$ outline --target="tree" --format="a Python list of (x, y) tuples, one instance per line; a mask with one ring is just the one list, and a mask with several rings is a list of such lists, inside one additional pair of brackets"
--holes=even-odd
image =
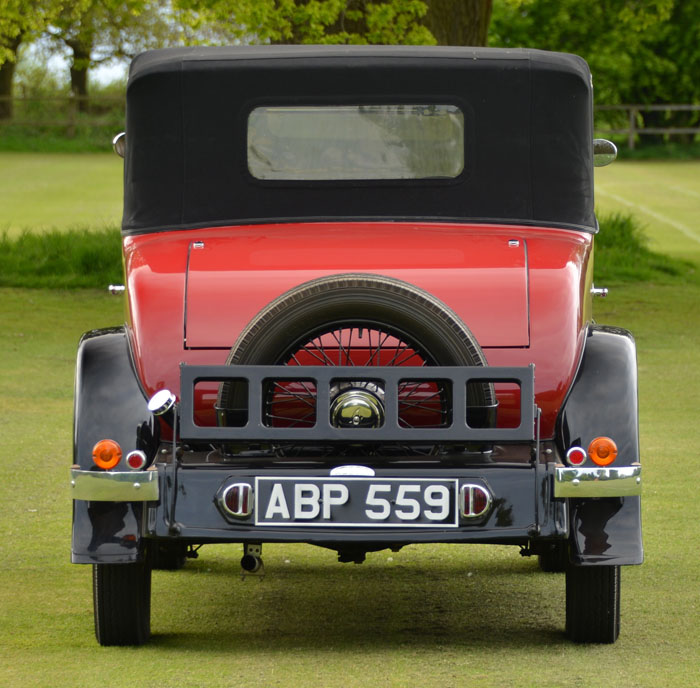
[(427, 4), (422, 0), (174, 0), (174, 6), (189, 25), (199, 29), (208, 25), (227, 26), (235, 37), (246, 42), (264, 43), (387, 44), (433, 44), (435, 40), (427, 28), (420, 23), (427, 10)]
[(428, 8), (424, 22), (427, 27), (440, 45), (477, 46), (487, 46), (489, 25), (491, 20), (493, 0), (427, 0)]
[(69, 49), (71, 91), (77, 99), (79, 111), (88, 110), (88, 73), (90, 68), (116, 59), (129, 58), (148, 47), (159, 47), (174, 40), (174, 33), (162, 3), (157, 0), (83, 0), (82, 4), (66, 4), (45, 30), (57, 43)]
[[(608, 104), (645, 104), (700, 103), (700, 82), (697, 78), (700, 68), (700, 0), (560, 0), (555, 4), (542, 0), (496, 0), (490, 38), (492, 44), (510, 47), (536, 47), (579, 54), (589, 62), (594, 78), (597, 102)], [(698, 113), (643, 112), (641, 116), (648, 126), (693, 126), (698, 120)], [(653, 139), (646, 135), (642, 143), (652, 143)]]
[(61, 8), (60, 0), (3, 0), (3, 7), (0, 13), (0, 119), (10, 118), (12, 114), (12, 88), (18, 52), (22, 43), (44, 31), (47, 25), (57, 14)]

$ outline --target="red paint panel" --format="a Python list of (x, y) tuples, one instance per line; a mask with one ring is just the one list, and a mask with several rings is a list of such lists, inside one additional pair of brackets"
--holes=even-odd
[(262, 308), (285, 292), (307, 281), (331, 274), (368, 273), (385, 275), (406, 281), (428, 291), (458, 313), (483, 347), (527, 347), (529, 343), (527, 255), (524, 240), (509, 241), (508, 236), (442, 227), (388, 224), (335, 224), (241, 228), (193, 242), (189, 245), (185, 332), (187, 348), (230, 348), (241, 331)]
[[(137, 371), (148, 395), (165, 386), (179, 394), (179, 364), (224, 364), (228, 349), (185, 349), (184, 344), (186, 277), (189, 246), (200, 240), (206, 247), (236, 239), (242, 249), (238, 257), (228, 251), (215, 258), (210, 270), (200, 269), (200, 276), (212, 272), (223, 272), (228, 260), (232, 269), (252, 275), (277, 262), (277, 269), (267, 273), (269, 284), (262, 278), (245, 282), (245, 292), (230, 299), (230, 314), (245, 325), (263, 306), (283, 292), (276, 278), (286, 271), (305, 281), (297, 267), (310, 275), (359, 270), (342, 251), (353, 251), (352, 260), (363, 259), (366, 272), (393, 275), (424, 288), (448, 304), (473, 328), (484, 347), (484, 328), (496, 327), (505, 336), (511, 326), (517, 330), (524, 307), (529, 306), (529, 347), (487, 346), (486, 355), (490, 365), (525, 366), (534, 362), (536, 402), (542, 411), (542, 437), (552, 438), (556, 417), (576, 371), (590, 314), (591, 234), (563, 229), (491, 225), (386, 223), (318, 224), (311, 224), (217, 228), (176, 231), (125, 237), (124, 249), (127, 284), (127, 323)], [(527, 249), (527, 303), (508, 304), (509, 295), (516, 291), (507, 283), (483, 285), (467, 289), (457, 277), (471, 271), (495, 269), (503, 276), (524, 271), (525, 262), (505, 264), (503, 256), (514, 255), (504, 249), (511, 238)], [(500, 422), (511, 423), (510, 417), (516, 408), (516, 394), (501, 394)], [(480, 333), (467, 312), (475, 303), (478, 309), (488, 291), (488, 302), (502, 309), (498, 314), (481, 307)], [(212, 387), (198, 412), (198, 423), (214, 422), (211, 407), (216, 391)], [(212, 330), (220, 326), (224, 318), (211, 308)], [(249, 308), (250, 317), (236, 315), (238, 309)], [(264, 296), (255, 293), (258, 288), (267, 289)], [(484, 250), (492, 245), (498, 247), (495, 251)], [(267, 249), (257, 252), (255, 246)]]

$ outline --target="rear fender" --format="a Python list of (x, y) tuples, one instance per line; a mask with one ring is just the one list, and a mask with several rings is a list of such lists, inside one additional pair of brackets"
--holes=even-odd
[[(580, 365), (576, 377), (557, 420), (556, 440), (561, 457), (572, 445), (587, 448), (590, 442), (599, 435), (613, 438), (619, 448), (615, 466), (628, 466), (639, 461), (638, 406), (636, 348), (632, 335), (624, 329), (596, 325), (589, 328)], [(610, 497), (594, 499), (569, 499), (570, 549), (571, 562), (577, 565), (622, 565), (641, 564), (643, 560), (640, 497)]]
[[(125, 457), (130, 450), (139, 449), (145, 452), (150, 464), (155, 456), (159, 439), (159, 426), (147, 409), (147, 400), (134, 371), (126, 334), (123, 328), (87, 332), (80, 341), (77, 357), (74, 418), (74, 464), (85, 470), (100, 470), (92, 463), (92, 449), (97, 441), (108, 438), (117, 441), (122, 448)], [(92, 502), (73, 499), (72, 559), (73, 563), (114, 563), (138, 561), (143, 557), (142, 534), (143, 503), (126, 502)], [(120, 464), (116, 470), (125, 470), (126, 466)]]

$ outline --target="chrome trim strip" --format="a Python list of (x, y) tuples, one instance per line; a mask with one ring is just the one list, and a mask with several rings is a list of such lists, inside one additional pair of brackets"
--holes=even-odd
[(158, 475), (156, 470), (137, 471), (88, 471), (76, 469), (71, 469), (71, 490), (73, 499), (92, 501), (127, 501), (131, 502), (140, 501), (155, 501), (159, 499), (159, 490)]
[(641, 464), (633, 464), (632, 466), (614, 467), (569, 467), (555, 466), (554, 493), (554, 498), (579, 497), (602, 497), (635, 496), (641, 495), (642, 489)]

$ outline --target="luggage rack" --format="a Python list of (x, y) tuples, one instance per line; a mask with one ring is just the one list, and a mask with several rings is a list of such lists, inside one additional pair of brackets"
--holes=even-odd
[[(534, 364), (527, 367), (457, 367), (433, 366), (429, 367), (293, 366), (258, 366), (236, 365), (206, 366), (180, 364), (181, 398), (179, 411), (180, 439), (186, 442), (314, 442), (447, 443), (484, 442), (503, 443), (534, 442), (537, 435), (536, 420), (538, 416), (534, 401)], [(337, 382), (368, 380), (383, 386), (384, 418), (380, 427), (336, 427), (331, 422), (331, 387)], [(476, 427), (468, 425), (470, 408), (467, 404), (467, 382), (492, 382), (516, 383), (520, 389), (520, 424), (514, 428)], [(429, 428), (401, 427), (398, 416), (400, 383), (437, 381), (449, 384), (452, 411), (450, 420), (443, 427)], [(316, 386), (314, 427), (272, 427), (264, 424), (263, 409), (266, 384), (272, 381), (303, 381)], [(239, 426), (202, 426), (194, 423), (195, 387), (199, 382), (247, 382), (247, 422)]]

